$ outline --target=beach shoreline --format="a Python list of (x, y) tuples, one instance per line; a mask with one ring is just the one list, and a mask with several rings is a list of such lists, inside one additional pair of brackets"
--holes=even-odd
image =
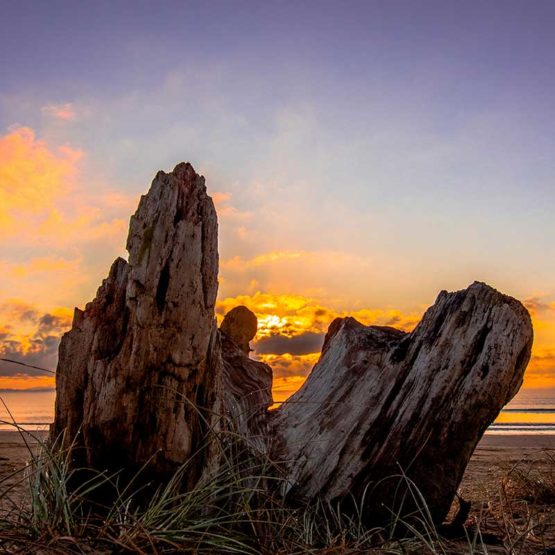
[[(555, 434), (509, 434), (488, 432), (481, 439), (471, 459), (467, 469), (473, 471), (484, 465), (506, 466), (511, 464), (531, 462), (536, 461), (550, 455), (555, 456)], [(0, 430), (0, 473), (5, 474), (6, 470), (5, 466), (14, 467), (25, 463), (29, 456), (29, 447), (35, 451), (40, 447), (40, 443), (46, 441), (48, 434), (48, 430), (29, 431), (21, 432), (14, 430)]]
[[(555, 546), (555, 497), (551, 501), (538, 503), (532, 498), (532, 492), (524, 491), (518, 477), (530, 472), (545, 472), (555, 485), (555, 434), (503, 434), (487, 433), (480, 441), (468, 465), (458, 491), (459, 495), (471, 504), (468, 522), (479, 523), (480, 532), (496, 539), (497, 546), (506, 545), (499, 549), (488, 546), (489, 553), (505, 553), (504, 548), (520, 535), (519, 526), (525, 531), (528, 522), (543, 520), (541, 539), (536, 539), (527, 532), (523, 533), (532, 550), (522, 550), (522, 554), (537, 553), (538, 546)], [(14, 508), (26, 504), (27, 479), (23, 470), (30, 459), (31, 453), (39, 453), (40, 445), (49, 438), (46, 429), (36, 432), (0, 431), (0, 481), (4, 495), (0, 497), (0, 514), (5, 514)], [(452, 519), (458, 510), (458, 502), (454, 500), (448, 519)], [(466, 552), (465, 539), (454, 552)], [(512, 532), (507, 530), (507, 521), (512, 527)], [(508, 498), (513, 492), (516, 497)], [(471, 523), (470, 533), (474, 533)]]
[[(490, 494), (498, 488), (501, 477), (517, 465), (546, 465), (555, 462), (555, 434), (496, 434), (491, 432), (484, 435), (472, 456), (467, 468), (459, 490), (462, 496), (472, 501), (476, 501), (486, 493)], [(0, 431), (0, 478), (5, 476), (24, 467), (30, 457), (30, 452), (36, 453), (40, 448), (40, 443), (46, 441), (49, 432), (43, 430), (30, 432), (6, 431)]]
[(533, 465), (540, 467), (548, 466), (555, 456), (555, 434), (504, 434), (486, 433), (480, 441), (470, 460), (459, 488), (459, 492), (463, 498), (475, 503), (488, 499), (493, 495), (497, 495), (503, 479), (513, 469), (519, 466), (524, 468)]

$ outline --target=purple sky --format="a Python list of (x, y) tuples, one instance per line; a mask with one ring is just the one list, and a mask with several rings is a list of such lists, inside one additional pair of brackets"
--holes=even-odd
[[(260, 292), (300, 294), (343, 309), (389, 307), (413, 313), (432, 303), (439, 289), (460, 289), (478, 278), (520, 298), (537, 300), (547, 327), (538, 329), (544, 356), (555, 358), (555, 258), (555, 2), (551, 1), (389, 1), (199, 2), (101, 2), (21, 1), (0, 3), (0, 139), (21, 127), (33, 130), (32, 144), (56, 153), (59, 146), (81, 151), (78, 168), (82, 202), (105, 188), (134, 198), (145, 190), (158, 169), (171, 170), (178, 161), (187, 160), (206, 176), (210, 191), (226, 193), (228, 200), (221, 212), (222, 296)], [(70, 307), (90, 299), (114, 256), (122, 252), (124, 225), (116, 241), (4, 241), (0, 258), (4, 274), (16, 276), (0, 285), (0, 299), (29, 298), (33, 283), (51, 283), (46, 278), (22, 280), (22, 267), (42, 257), (68, 262), (79, 279), (51, 294), (50, 305)], [(279, 263), (267, 253), (286, 251)], [(55, 115), (63, 108), (72, 115), (64, 119)], [(51, 310), (45, 299), (37, 315)], [(118, 215), (127, 219), (131, 204)], [(233, 265), (234, 256), (250, 263)]]

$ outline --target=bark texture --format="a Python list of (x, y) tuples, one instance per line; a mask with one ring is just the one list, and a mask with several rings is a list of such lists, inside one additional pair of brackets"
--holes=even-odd
[(224, 402), (226, 421), (228, 427), (246, 437), (260, 449), (266, 451), (266, 438), (268, 414), (267, 409), (273, 404), (272, 393), (272, 385), (273, 377), (271, 368), (266, 364), (252, 360), (247, 355), (251, 351), (250, 342), (256, 334), (257, 328), (257, 316), (245, 306), (237, 306), (226, 314), (220, 327), (220, 334), (223, 368), (224, 394)]
[[(78, 456), (83, 463), (98, 469), (138, 468), (149, 459), (154, 473), (164, 475), (186, 460), (200, 445), (205, 434), (205, 418), (211, 419), (210, 413), (220, 411), (221, 399), (219, 346), (214, 310), (217, 291), (218, 256), (217, 249), (217, 219), (212, 201), (207, 195), (203, 178), (197, 175), (189, 164), (179, 164), (170, 175), (159, 171), (131, 220), (127, 244), (130, 261), (116, 260), (93, 301), (82, 311), (76, 309), (72, 329), (63, 337), (59, 352), (56, 411), (53, 432), (54, 436), (66, 431), (66, 445), (77, 436)], [(191, 484), (199, 477), (191, 475)]]
[[(52, 437), (65, 432), (66, 447), (75, 440), (74, 462), (100, 470), (126, 468), (131, 472), (148, 462), (150, 473), (163, 480), (207, 442), (207, 431), (229, 430), (247, 437), (250, 443), (279, 462), (287, 477), (282, 493), (293, 503), (319, 498), (334, 500), (366, 498), (365, 515), (383, 515), (384, 505), (397, 511), (404, 491), (403, 481), (393, 477), (402, 472), (419, 487), (436, 522), (444, 519), (472, 452), (483, 433), (519, 388), (531, 353), (532, 329), (529, 314), (519, 302), (478, 281), (465, 290), (453, 293), (442, 292), (413, 332), (407, 333), (387, 327), (364, 326), (352, 318), (337, 319), (330, 325), (320, 359), (302, 388), (277, 410), (271, 412), (272, 369), (249, 358), (250, 342), (256, 331), (256, 316), (243, 306), (233, 309), (217, 330), (214, 313), (218, 269), (216, 213), (203, 181), (189, 164), (179, 164), (172, 173), (159, 172), (131, 220), (128, 240), (129, 262), (117, 258), (94, 299), (83, 311), (76, 309), (72, 328), (62, 339), (59, 354), (56, 409)], [(205, 448), (192, 466), (184, 487), (191, 487), (219, 463), (217, 449)]]
[[(517, 301), (501, 294), (485, 284), (476, 282), (465, 290), (453, 293), (442, 292), (412, 333), (405, 333), (388, 327), (364, 326), (352, 318), (338, 319), (332, 323), (326, 337), (321, 357), (303, 387), (280, 408), (273, 423), (273, 435), (278, 438), (273, 445), (274, 456), (286, 462), (290, 483), (284, 493), (294, 500), (322, 497), (332, 501), (354, 496), (360, 500), (366, 488), (367, 515), (383, 514), (382, 503), (397, 512), (405, 489), (397, 477), (402, 472), (415, 483), (425, 498), (435, 521), (441, 521), (447, 513), (468, 462), (480, 438), (502, 408), (518, 391), (530, 356), (532, 341), (532, 325), (526, 309)], [(412, 503), (405, 500), (407, 511)]]
[(268, 365), (252, 360), (226, 335), (221, 334), (221, 343), (223, 363), (224, 403), (226, 419), (226, 426), (246, 437), (251, 445), (255, 446), (258, 451), (267, 452), (268, 416), (268, 409), (272, 404), (272, 370)]

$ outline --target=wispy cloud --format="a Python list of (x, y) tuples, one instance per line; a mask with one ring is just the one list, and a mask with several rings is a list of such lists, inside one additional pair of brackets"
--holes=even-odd
[(0, 236), (7, 237), (18, 234), (21, 230), (45, 220), (50, 214), (56, 211), (55, 200), (67, 194), (72, 189), (77, 171), (77, 162), (84, 155), (81, 150), (68, 147), (53, 149), (37, 138), (33, 130), (29, 128), (17, 128), (0, 138)]
[(19, 298), (42, 305), (71, 305), (84, 303), (95, 290), (114, 257), (123, 252), (129, 216), (136, 204), (136, 197), (97, 183), (91, 187), (82, 181), (81, 164), (86, 156), (83, 150), (66, 144), (56, 145), (38, 137), (32, 129), (20, 126), (0, 137), (0, 237), (4, 242), (0, 262), (3, 277), (0, 299)]
[[(251, 257), (236, 256), (220, 261), (221, 273), (220, 296), (233, 296), (243, 293), (252, 295), (258, 291), (270, 291), (275, 294), (293, 293), (305, 296), (331, 299), (337, 297), (342, 288), (342, 294), (345, 299), (352, 301), (367, 281), (367, 277), (378, 264), (373, 259), (348, 252), (327, 249), (315, 250), (292, 250), (285, 249), (264, 251)], [(349, 283), (348, 291), (340, 286)]]
[(526, 307), (533, 316), (538, 316), (544, 313), (544, 314), (551, 311), (555, 311), (555, 302), (551, 302), (546, 300), (544, 296), (531, 296), (527, 298), (523, 301), (524, 306)]
[(62, 104), (47, 104), (41, 108), (41, 112), (46, 116), (60, 121), (67, 122), (75, 120), (77, 116), (77, 113), (72, 103), (64, 103)]

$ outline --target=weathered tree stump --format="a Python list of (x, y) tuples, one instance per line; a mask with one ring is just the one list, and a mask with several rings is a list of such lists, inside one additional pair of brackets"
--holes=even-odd
[(425, 498), (435, 522), (444, 519), (473, 450), (489, 424), (520, 387), (531, 350), (533, 332), (529, 315), (520, 303), (479, 282), (458, 293), (442, 292), (412, 334), (377, 325), (366, 327), (349, 317), (332, 322), (319, 360), (303, 387), (277, 410), (271, 412), (271, 368), (248, 357), (249, 343), (256, 330), (256, 318), (244, 306), (233, 310), (217, 331), (214, 314), (217, 283), (217, 222), (213, 205), (205, 190), (204, 181), (189, 164), (179, 164), (171, 174), (159, 173), (131, 221), (128, 243), (129, 262), (117, 259), (94, 299), (84, 311), (76, 310), (72, 329), (62, 338), (58, 368), (56, 412), (52, 437), (65, 432), (65, 446), (75, 441), (75, 463), (99, 469), (136, 469), (146, 465), (152, 475), (163, 482), (194, 453), (200, 453), (186, 478), (185, 487), (192, 487), (202, 475), (218, 464), (218, 451), (210, 447), (210, 433), (229, 429), (278, 462), (286, 478), (281, 492), (292, 504), (318, 498), (330, 501), (366, 498), (365, 513), (370, 516), (384, 516), (384, 506), (397, 510), (403, 493), (401, 474), (413, 481)]
[[(217, 425), (215, 414), (221, 412), (221, 368), (218, 337), (214, 309), (217, 291), (218, 254), (217, 249), (217, 219), (212, 200), (207, 196), (203, 178), (198, 176), (189, 164), (180, 164), (169, 174), (159, 172), (131, 220), (127, 246), (130, 261), (116, 260), (93, 301), (82, 311), (76, 309), (72, 329), (63, 337), (59, 352), (56, 411), (52, 434), (56, 436), (65, 431), (65, 444), (69, 445), (76, 436), (77, 455), (82, 463), (97, 469), (126, 469), (133, 471), (150, 461), (149, 468), (156, 475), (167, 476), (201, 447), (208, 427)], [(190, 484), (194, 483), (200, 475), (190, 475)], [(191, 467), (193, 473), (202, 468), (198, 464)]]
[[(393, 478), (402, 474), (415, 483), (426, 500), (433, 519), (440, 522), (447, 513), (468, 462), (479, 440), (503, 407), (518, 391), (530, 356), (532, 337), (531, 321), (526, 309), (518, 302), (481, 283), (474, 283), (468, 289), (454, 293), (442, 292), (414, 331), (408, 334), (388, 327), (364, 326), (352, 318), (334, 320), (327, 334), (321, 357), (303, 387), (280, 408), (273, 423), (273, 432), (278, 439), (273, 446), (274, 456), (286, 461), (291, 484), (285, 494), (298, 499), (320, 497), (335, 501), (352, 495), (360, 499), (366, 488), (367, 512), (373, 514), (399, 509), (406, 479)], [(412, 504), (406, 499), (406, 509)]]

